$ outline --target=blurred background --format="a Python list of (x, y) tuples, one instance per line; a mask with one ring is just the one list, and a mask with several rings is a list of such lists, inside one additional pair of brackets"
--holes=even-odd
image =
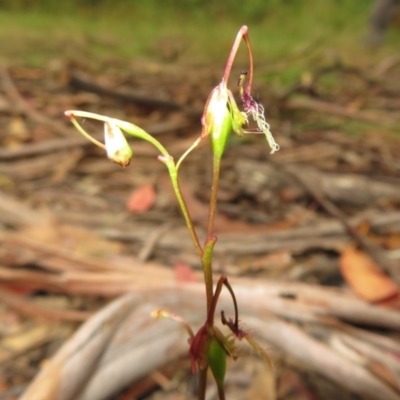
[[(280, 150), (272, 155), (263, 135), (231, 136), (224, 157), (216, 221), (215, 274), (227, 274), (237, 292), (243, 322), (260, 337), (272, 356), (273, 370), (251, 353), (228, 366), (227, 383), (228, 399), (331, 400), (400, 399), (400, 290), (400, 2), (395, 0), (254, 0), (250, 1), (164, 0), (74, 0), (57, 2), (49, 0), (0, 0), (0, 399), (62, 399), (66, 400), (195, 399), (197, 387), (190, 372), (186, 340), (179, 326), (149, 319), (150, 310), (162, 306), (186, 317), (197, 327), (202, 322), (203, 302), (201, 266), (187, 234), (164, 165), (157, 160), (158, 153), (149, 144), (130, 138), (135, 158), (126, 170), (108, 161), (103, 152), (79, 135), (63, 111), (77, 108), (133, 122), (155, 136), (177, 159), (201, 134), (200, 118), (209, 92), (220, 82), (231, 46), (240, 27), (247, 24), (255, 62), (253, 96), (265, 107), (265, 114)], [(180, 183), (201, 240), (205, 237), (212, 163), (208, 143), (203, 143), (182, 163)], [(241, 71), (249, 69), (246, 49), (241, 45), (228, 84), (241, 106), (236, 83)], [(80, 118), (84, 128), (101, 141), (103, 126)], [(128, 292), (137, 297), (116, 300), (130, 307), (105, 307)], [(74, 334), (82, 323), (88, 338), (84, 343)], [(58, 357), (52, 358), (68, 339), (73, 344)], [(96, 312), (100, 326), (83, 324)], [(108, 379), (110, 359), (118, 378)], [(233, 311), (223, 297), (223, 305), (228, 314)], [(211, 386), (208, 399), (218, 398)]]
[[(60, 48), (67, 57), (82, 58), (88, 54), (78, 54), (81, 45), (98, 57), (148, 58), (167, 61), (196, 62), (225, 61), (225, 50), (232, 40), (232, 31), (236, 31), (238, 26), (245, 24), (251, 25), (252, 43), (259, 64), (282, 62), (286, 57), (292, 57), (303, 52), (303, 67), (311, 62), (316, 63), (333, 52), (346, 60), (367, 62), (394, 51), (398, 41), (398, 13), (395, 0), (354, 2), (341, 0), (310, 1), (306, 3), (296, 0), (251, 1), (246, 3), (201, 1), (164, 1), (161, 8), (159, 1), (97, 1), (93, 0), (60, 2), (44, 1), (2, 0), (1, 5), (1, 22), (2, 56), (16, 60), (18, 55), (27, 63), (39, 65), (53, 57), (60, 57)], [(381, 43), (384, 34), (385, 38), (384, 45), (372, 54), (365, 45)], [(286, 72), (286, 80), (296, 78), (296, 71), (293, 64)], [(94, 43), (86, 43), (92, 39)]]

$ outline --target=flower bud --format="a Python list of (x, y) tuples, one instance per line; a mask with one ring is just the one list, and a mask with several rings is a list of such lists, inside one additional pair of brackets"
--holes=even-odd
[(114, 124), (111, 119), (105, 122), (104, 126), (105, 142), (105, 146), (108, 158), (114, 162), (120, 165), (124, 168), (128, 166), (133, 155), (132, 150), (120, 128)]
[(202, 138), (210, 135), (214, 156), (221, 158), (226, 145), (227, 139), (232, 129), (232, 116), (228, 107), (229, 96), (229, 92), (224, 81), (222, 81), (210, 94), (206, 104), (202, 118), (203, 131), (202, 132)]
[(216, 381), (219, 386), (223, 386), (226, 370), (226, 353), (216, 338), (212, 336), (209, 346), (208, 351), (208, 355), (207, 360), (214, 377)]

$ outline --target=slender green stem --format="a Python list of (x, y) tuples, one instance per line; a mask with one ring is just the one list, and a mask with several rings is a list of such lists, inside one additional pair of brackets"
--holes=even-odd
[(191, 218), (190, 214), (185, 201), (182, 195), (179, 184), (177, 172), (178, 172), (176, 167), (171, 156), (166, 159), (160, 159), (167, 165), (168, 169), (174, 191), (179, 204), (187, 226), (192, 240), (197, 253), (202, 261), (204, 253)]
[(154, 145), (157, 149), (163, 156), (170, 157), (168, 152), (162, 144), (152, 136), (142, 129), (134, 125), (124, 121), (113, 119), (113, 121), (118, 127), (131, 135), (139, 138), (145, 140)]
[(221, 159), (214, 156), (213, 165), (212, 185), (209, 209), (208, 225), (207, 230), (207, 235), (206, 242), (213, 240), (214, 234), (214, 226), (217, 207), (217, 200), (219, 181), (220, 171)]
[(176, 164), (176, 168), (178, 171), (181, 164), (188, 154), (196, 147), (197, 147), (201, 140), (201, 137), (199, 137), (189, 148), (189, 149), (185, 151), (185, 152), (180, 158)]
[[(104, 148), (103, 144), (97, 141), (85, 132), (81, 127), (76, 120), (76, 116), (84, 118), (88, 118), (106, 122), (112, 121), (118, 127), (131, 135), (147, 141), (154, 145), (162, 155), (158, 158), (166, 164), (170, 175), (172, 184), (186, 223), (199, 258), (202, 259), (203, 255), (203, 251), (198, 238), (191, 218), (188, 209), (184, 200), (179, 186), (177, 174), (178, 170), (174, 163), (173, 159), (163, 145), (153, 137), (142, 129), (128, 122), (93, 113), (76, 110), (69, 110), (64, 113), (69, 117), (76, 127), (83, 135), (96, 144), (101, 147)], [(190, 149), (194, 148), (197, 144), (197, 140), (194, 145)], [(187, 152), (183, 155), (186, 156)]]
[(205, 400), (207, 383), (207, 379), (208, 365), (203, 369), (200, 369), (199, 374), (199, 385), (198, 400)]
[(213, 297), (213, 284), (212, 267), (213, 249), (217, 239), (214, 234), (214, 226), (217, 207), (217, 200), (219, 181), (221, 158), (214, 156), (213, 163), (213, 170), (211, 194), (209, 208), (209, 215), (208, 220), (207, 235), (204, 247), (204, 256), (202, 260), (202, 263), (205, 281), (207, 298), (207, 312), (210, 313)]
[(188, 322), (180, 316), (174, 313), (168, 312), (170, 311), (160, 309), (156, 309), (151, 312), (151, 316), (154, 318), (166, 318), (171, 319), (181, 324), (183, 327), (187, 332), (191, 341), (193, 340), (195, 335), (194, 334), (192, 329)]
[[(79, 117), (97, 120), (99, 121), (108, 122), (112, 121), (118, 127), (126, 132), (131, 135), (147, 141), (154, 145), (160, 153), (164, 156), (170, 157), (168, 152), (162, 144), (157, 140), (145, 131), (135, 125), (128, 122), (117, 119), (112, 118), (98, 114), (77, 110), (69, 110), (65, 111), (65, 115), (71, 118), (72, 122), (74, 122), (74, 117)], [(93, 142), (101, 147), (105, 146), (100, 143), (96, 141), (87, 134), (82, 128), (78, 128), (79, 124), (74, 124), (83, 135)]]
[[(202, 258), (202, 264), (205, 284), (206, 290), (207, 308), (207, 312), (208, 318), (210, 318), (209, 314), (212, 306), (213, 298), (213, 279), (212, 268), (213, 248), (218, 238), (214, 237), (204, 245), (204, 254)], [(209, 326), (212, 327), (212, 324)]]
[(71, 115), (68, 115), (71, 121), (75, 127), (83, 136), (96, 145), (101, 148), (105, 150), (106, 150), (105, 145), (102, 143), (98, 141), (86, 132), (78, 122), (73, 114), (69, 114)]

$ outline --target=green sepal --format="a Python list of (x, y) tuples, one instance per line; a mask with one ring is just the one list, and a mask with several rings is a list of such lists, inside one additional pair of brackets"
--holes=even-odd
[(213, 336), (210, 341), (208, 351), (208, 363), (216, 381), (219, 386), (223, 386), (226, 370), (226, 353), (224, 349), (220, 345), (217, 339)]
[(237, 105), (233, 95), (231, 91), (227, 91), (229, 92), (229, 108), (231, 113), (232, 123), (232, 130), (239, 136), (243, 136), (244, 132), (243, 127), (248, 122), (247, 115), (243, 112), (240, 111)]

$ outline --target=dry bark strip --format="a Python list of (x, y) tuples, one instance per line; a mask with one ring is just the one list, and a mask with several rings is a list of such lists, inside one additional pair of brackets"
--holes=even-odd
[[(232, 255), (261, 254), (282, 250), (290, 251), (296, 253), (301, 253), (306, 250), (319, 247), (330, 250), (341, 250), (348, 244), (349, 240), (345, 227), (337, 220), (322, 218), (313, 223), (305, 226), (296, 226), (289, 229), (271, 229), (267, 224), (263, 231), (261, 226), (253, 232), (249, 231), (244, 235), (240, 233), (218, 233), (219, 242), (215, 249), (215, 254), (228, 253)], [(98, 214), (91, 216), (86, 214), (65, 212), (57, 213), (58, 219), (66, 223), (82, 226), (95, 231), (101, 236), (113, 240), (146, 242), (158, 228), (154, 224), (141, 223), (139, 230), (135, 224), (119, 223), (117, 227), (103, 228), (110, 222), (107, 214), (103, 218)], [(373, 230), (381, 233), (394, 232), (400, 232), (400, 211), (388, 212), (357, 216), (349, 219), (349, 223), (355, 226), (367, 220)], [(0, 212), (0, 220), (15, 226), (22, 226), (30, 223), (29, 214), (32, 222), (46, 219), (41, 214), (33, 212), (25, 215), (21, 210), (31, 210), (22, 203), (9, 196), (0, 195), (0, 211), (10, 209), (10, 205), (14, 204), (15, 213), (8, 215)], [(192, 242), (187, 236), (186, 227), (175, 227), (173, 236), (167, 232), (159, 238), (156, 247), (181, 251), (194, 248)], [(15, 212), (20, 209), (20, 214)], [(13, 200), (8, 202), (7, 198)]]
[(9, 225), (13, 227), (19, 227), (33, 225), (40, 225), (44, 223), (48, 223), (50, 219), (41, 213), (34, 210), (18, 199), (5, 192), (0, 191), (0, 222)]
[(6, 67), (0, 64), (0, 82), (9, 99), (10, 99), (13, 107), (16, 112), (21, 113), (25, 115), (33, 121), (40, 124), (50, 127), (55, 133), (61, 136), (67, 137), (72, 135), (74, 131), (73, 129), (67, 127), (61, 123), (48, 117), (31, 107), (28, 102), (25, 101), (19, 93), (12, 80), (10, 76)]
[(98, 94), (111, 96), (125, 101), (134, 103), (141, 106), (157, 109), (163, 109), (171, 111), (183, 111), (188, 115), (196, 118), (200, 117), (202, 110), (189, 109), (171, 100), (161, 99), (143, 92), (144, 91), (123, 88), (119, 89), (105, 86), (98, 83), (82, 72), (75, 71), (71, 71), (69, 83), (72, 87)]
[(388, 272), (394, 277), (400, 277), (397, 262), (392, 261), (386, 256), (386, 252), (378, 245), (370, 240), (359, 232), (355, 227), (348, 223), (348, 219), (344, 212), (331, 201), (325, 197), (324, 193), (318, 188), (312, 187), (304, 178), (304, 176), (299, 175), (296, 170), (292, 169), (290, 173), (299, 180), (299, 181), (310, 193), (319, 204), (332, 216), (338, 219), (346, 229), (349, 234), (375, 261), (379, 266), (379, 267)]
[[(328, 249), (340, 250), (347, 245), (349, 238), (345, 228), (340, 221), (329, 219), (320, 219), (316, 222), (306, 226), (295, 226), (289, 229), (272, 229), (267, 225), (263, 228), (259, 226), (254, 232), (249, 231), (244, 235), (240, 233), (218, 233), (219, 242), (215, 249), (216, 253), (229, 253), (233, 255), (254, 254), (263, 254), (274, 251), (283, 250), (299, 253), (309, 249), (318, 247)], [(55, 216), (61, 221), (74, 225), (82, 226), (97, 231), (101, 236), (114, 240), (147, 242), (157, 228), (153, 225), (142, 223), (139, 230), (132, 224), (118, 222), (117, 227), (103, 228), (109, 224), (109, 218), (108, 214), (103, 217), (99, 213), (94, 216), (85, 214), (63, 211)], [(15, 227), (21, 227), (27, 225), (44, 224), (49, 223), (49, 217), (37, 210), (33, 210), (24, 203), (4, 192), (0, 192), (0, 222)], [(362, 222), (367, 221), (375, 232), (400, 232), (400, 212), (393, 211), (382, 213), (367, 214), (349, 218), (349, 222), (352, 226), (356, 226)], [(193, 244), (187, 236), (186, 227), (176, 227), (172, 236), (167, 232), (159, 238), (156, 247), (178, 250), (192, 249)]]
[(17, 295), (7, 290), (0, 288), (0, 301), (4, 304), (22, 314), (31, 317), (49, 320), (78, 321), (83, 321), (87, 319), (91, 316), (91, 313), (82, 311), (70, 310), (55, 310), (39, 306), (33, 303), (21, 296)]
[[(134, 291), (112, 303), (86, 323), (44, 368), (22, 398), (24, 400), (49, 400), (60, 399), (101, 400), (120, 390), (133, 380), (139, 379), (164, 364), (187, 352), (186, 337), (180, 327), (169, 321), (154, 321), (149, 318), (150, 311), (161, 306), (185, 316), (193, 324), (198, 325), (203, 315), (204, 289), (202, 284), (176, 284), (173, 271), (154, 264), (142, 264), (130, 259), (115, 265), (104, 260), (98, 263), (93, 259), (75, 255), (48, 244), (41, 243), (20, 235), (3, 235), (2, 240), (8, 250), (15, 245), (14, 263), (18, 264), (18, 255), (23, 256), (25, 247), (33, 252), (36, 265), (40, 268), (42, 260), (49, 273), (17, 268), (0, 268), (0, 278), (3, 282), (36, 283), (37, 287), (67, 293), (78, 293), (112, 295)], [(260, 336), (281, 350), (290, 358), (312, 370), (320, 373), (366, 399), (399, 399), (399, 395), (385, 381), (386, 374), (376, 376), (370, 366), (379, 365), (395, 374), (398, 369), (399, 359), (377, 358), (380, 350), (400, 354), (400, 349), (393, 340), (358, 328), (354, 328), (340, 321), (395, 330), (400, 330), (399, 312), (366, 303), (345, 290), (294, 283), (266, 281), (262, 283), (237, 278), (231, 280), (239, 302), (242, 321), (248, 324), (248, 329), (255, 328)], [(361, 365), (355, 360), (350, 360), (332, 348), (329, 341), (320, 341), (307, 334), (306, 326), (322, 325), (332, 335), (339, 331), (366, 342), (369, 346), (357, 347), (370, 362)], [(229, 300), (224, 293), (221, 306), (229, 315), (231, 308)]]
[[(214, 253), (228, 253), (232, 255), (257, 254), (262, 254), (275, 251), (284, 250), (296, 253), (301, 253), (308, 249), (319, 248), (334, 250), (339, 250), (348, 244), (349, 240), (345, 227), (339, 221), (331, 219), (321, 219), (306, 226), (299, 226), (288, 229), (270, 229), (267, 224), (263, 233), (259, 228), (255, 232), (237, 233), (218, 233), (219, 240)], [(142, 224), (140, 230), (135, 230), (133, 225), (125, 224), (120, 224), (118, 228), (98, 229), (99, 234), (112, 240), (136, 241), (145, 242), (156, 228), (147, 224)], [(400, 232), (400, 212), (390, 212), (375, 215), (350, 218), (348, 222), (355, 226), (364, 221), (368, 221), (372, 229), (382, 232), (387, 231)], [(191, 249), (193, 245), (187, 235), (186, 231), (183, 227), (174, 229), (174, 235), (166, 234), (159, 239), (157, 246), (163, 248), (179, 250)], [(69, 218), (73, 215), (64, 215), (65, 221), (71, 223), (82, 222), (84, 219)], [(91, 221), (92, 228), (96, 229), (95, 221)]]
[[(175, 282), (175, 276), (172, 270), (155, 263), (142, 263), (131, 257), (119, 261), (119, 263), (82, 256), (55, 246), (33, 241), (20, 235), (12, 235), (3, 239), (7, 252), (0, 252), (0, 264), (6, 264), (8, 259), (13, 261), (13, 268), (0, 267), (0, 281), (7, 283), (71, 294), (75, 293), (108, 296), (117, 296), (127, 292), (145, 287), (165, 287)], [(236, 278), (232, 280), (236, 287), (237, 296), (242, 299), (242, 307), (254, 301), (253, 310), (259, 307), (286, 318), (301, 320), (306, 317), (313, 321), (317, 317), (333, 317), (359, 324), (364, 324), (400, 330), (399, 312), (369, 304), (345, 290), (337, 288), (326, 288), (298, 283), (265, 281), (257, 286), (255, 281)], [(42, 269), (41, 271), (24, 268), (24, 264), (33, 264)], [(204, 288), (200, 285), (198, 290), (201, 294)], [(201, 280), (201, 273), (197, 273), (198, 279)], [(26, 250), (33, 251), (27, 255)], [(250, 286), (252, 291), (248, 293)]]
[[(327, 173), (320, 171), (315, 168), (302, 165), (291, 165), (284, 168), (295, 171), (297, 175), (301, 176), (309, 185), (319, 191), (322, 191), (326, 197), (335, 202), (348, 204), (356, 206), (370, 206), (383, 199), (390, 201), (400, 201), (400, 192), (398, 185), (380, 181), (375, 179), (371, 179), (362, 175), (350, 174)], [(279, 165), (275, 166), (264, 162), (263, 163), (250, 160), (240, 159), (235, 162), (234, 167), (238, 177), (239, 182), (239, 186), (243, 188), (244, 192), (250, 195), (257, 195), (263, 199), (262, 191), (278, 191), (288, 188), (294, 189), (299, 196), (304, 196), (308, 192), (296, 180), (280, 169)]]
[(393, 117), (385, 115), (383, 117), (367, 111), (353, 111), (339, 105), (326, 102), (321, 100), (317, 100), (305, 97), (300, 97), (287, 100), (283, 105), (284, 108), (291, 110), (304, 110), (316, 112), (351, 119), (389, 126), (393, 126), (397, 121)]
[[(78, 331), (45, 366), (21, 398), (21, 400), (103, 400), (120, 390), (131, 382), (141, 378), (154, 369), (172, 361), (187, 352), (186, 338), (181, 327), (171, 321), (164, 320), (156, 321), (151, 319), (150, 311), (160, 306), (178, 313), (187, 319), (191, 324), (198, 326), (203, 317), (203, 289), (198, 286), (184, 287), (180, 286), (154, 291), (147, 289), (128, 294), (116, 300), (98, 313), (78, 330)], [(258, 291), (257, 295), (245, 304), (245, 313), (240, 316), (249, 329), (255, 329), (257, 336), (273, 345), (296, 363), (325, 376), (337, 384), (366, 399), (383, 400), (400, 400), (400, 392), (378, 377), (366, 366), (344, 356), (329, 345), (314, 338), (306, 333), (298, 326), (272, 316), (259, 302), (262, 293)], [(226, 310), (231, 308), (229, 297), (223, 293), (220, 306)], [(247, 292), (250, 296), (254, 293), (251, 287)], [(393, 367), (398, 368), (399, 361)], [(243, 299), (238, 300), (242, 305)]]

